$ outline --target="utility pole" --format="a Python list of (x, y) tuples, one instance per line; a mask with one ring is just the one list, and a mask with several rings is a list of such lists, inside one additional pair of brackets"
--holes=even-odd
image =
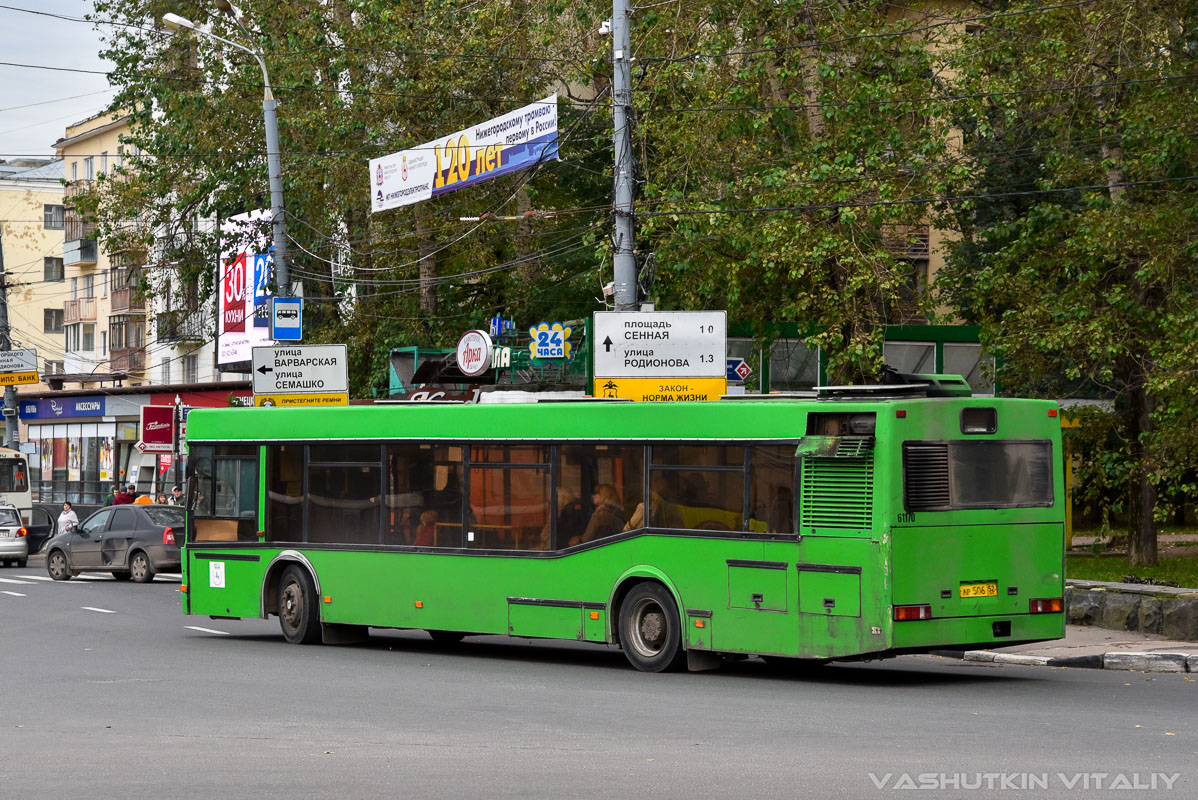
[[(272, 89), (263, 52), (255, 45), (251, 47), (217, 35), (210, 30), (174, 13), (167, 13), (162, 16), (163, 25), (172, 30), (190, 29), (249, 54), (255, 58), (260, 68), (264, 83), (264, 89), (262, 105), (267, 148), (268, 176), (271, 199), (276, 293), (280, 296), (290, 296), (290, 281), (279, 139), (276, 109), (277, 105)], [(241, 11), (227, 0), (215, 0), (216, 7), (234, 22), (249, 42), (253, 43), (254, 37), (243, 23)]]
[[(3, 250), (3, 222), (0, 220), (0, 352), (7, 352), (11, 350), (11, 335), (9, 323), (7, 299), (7, 276), (5, 269)], [(17, 450), (19, 446), (17, 435), (18, 431), (16, 401), (16, 389), (14, 385), (5, 386), (3, 413), (5, 424), (5, 446)]]
[(613, 14), (611, 22), (613, 79), (614, 153), (615, 157), (613, 197), (613, 207), (615, 218), (613, 256), (614, 298), (616, 311), (630, 311), (639, 310), (637, 267), (634, 238), (633, 196), (634, 192), (632, 146), (630, 132), (631, 120), (630, 33), (631, 13), (630, 0), (613, 0)]

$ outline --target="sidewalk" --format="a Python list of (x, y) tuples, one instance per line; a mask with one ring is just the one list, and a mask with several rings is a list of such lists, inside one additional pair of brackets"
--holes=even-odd
[(965, 651), (934, 651), (935, 655), (958, 658), (968, 661), (1001, 663), (1022, 665), (1125, 670), (1149, 672), (1198, 673), (1198, 643), (1167, 640), (1157, 635), (1084, 626), (1068, 625), (1064, 640), (1016, 646), (992, 650)]

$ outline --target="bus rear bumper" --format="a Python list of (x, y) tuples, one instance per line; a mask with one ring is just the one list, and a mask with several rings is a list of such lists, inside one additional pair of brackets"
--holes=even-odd
[(1046, 613), (947, 618), (893, 622), (891, 645), (894, 650), (912, 651), (922, 649), (969, 649), (986, 648), (1060, 639), (1065, 636), (1065, 615), (1061, 613)]

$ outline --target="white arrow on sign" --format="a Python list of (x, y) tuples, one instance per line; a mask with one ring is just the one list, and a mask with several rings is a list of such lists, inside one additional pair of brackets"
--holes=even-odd
[(347, 345), (334, 345), (321, 345), (254, 347), (252, 353), (253, 375), (253, 390), (255, 394), (315, 394), (348, 392)]

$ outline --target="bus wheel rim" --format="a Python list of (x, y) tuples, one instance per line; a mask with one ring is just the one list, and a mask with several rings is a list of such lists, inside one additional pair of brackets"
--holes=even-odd
[(668, 627), (665, 612), (658, 603), (650, 598), (641, 598), (634, 607), (631, 616), (632, 620), (631, 643), (633, 647), (641, 656), (651, 658), (660, 654), (666, 643)]
[(283, 590), (281, 615), (285, 625), (292, 630), (298, 629), (303, 615), (303, 598), (299, 585), (292, 581)]

